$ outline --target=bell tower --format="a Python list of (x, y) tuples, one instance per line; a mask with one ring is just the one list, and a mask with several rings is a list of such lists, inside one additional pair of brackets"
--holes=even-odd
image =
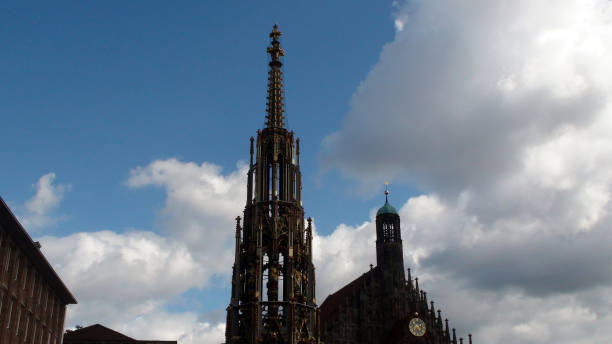
[(281, 33), (275, 24), (270, 35), (271, 42), (267, 50), (270, 57), (268, 79), (266, 127), (257, 131), (257, 139), (250, 138), (250, 166), (247, 177), (247, 198), (241, 227), (240, 216), (236, 218), (235, 260), (233, 270), (231, 300), (227, 310), (226, 344), (293, 343), (319, 343), (318, 315), (315, 294), (315, 274), (312, 259), (312, 221), (309, 217), (305, 223), (301, 197), (300, 148), (298, 139), (294, 139), (294, 133), (285, 129), (281, 56), (285, 54), (279, 40)]
[(376, 220), (376, 237), (377, 235), (376, 245), (377, 265), (380, 269), (385, 279), (390, 279), (390, 283), (385, 284), (389, 286), (395, 286), (404, 284), (405, 280), (403, 258), (403, 253), (400, 224), (400, 218), (394, 207), (389, 203), (388, 199), (389, 191), (386, 186), (385, 193), (385, 204), (377, 211)]

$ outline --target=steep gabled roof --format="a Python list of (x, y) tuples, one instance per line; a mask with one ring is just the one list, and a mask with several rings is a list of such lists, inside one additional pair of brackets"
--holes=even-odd
[(130, 343), (132, 342), (137, 343), (138, 341), (111, 329), (99, 324), (95, 324), (73, 331), (67, 332), (64, 336), (64, 340), (71, 340), (69, 341), (83, 340), (118, 341)]
[(328, 323), (336, 317), (340, 306), (344, 305), (347, 298), (357, 293), (360, 289), (365, 279), (378, 268), (377, 267), (365, 273), (334, 293), (329, 295), (320, 306), (320, 315), (323, 323)]
[(31, 264), (33, 264), (54, 290), (62, 301), (67, 304), (76, 304), (77, 301), (67, 288), (26, 231), (4, 201), (0, 196), (0, 224), (5, 230), (11, 238), (14, 243), (21, 249), (22, 253), (28, 257)]

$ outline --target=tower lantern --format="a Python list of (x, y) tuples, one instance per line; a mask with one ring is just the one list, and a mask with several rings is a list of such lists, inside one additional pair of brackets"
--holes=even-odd
[(390, 279), (392, 285), (402, 284), (405, 279), (403, 260), (403, 252), (401, 236), (400, 222), (400, 218), (395, 208), (389, 202), (389, 194), (388, 183), (385, 183), (385, 204), (377, 211), (376, 220), (376, 232), (377, 238), (376, 243), (377, 263), (384, 271), (385, 278)]

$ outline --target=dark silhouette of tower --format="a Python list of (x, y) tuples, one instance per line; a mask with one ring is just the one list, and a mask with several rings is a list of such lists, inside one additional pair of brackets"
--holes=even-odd
[(257, 131), (256, 152), (254, 157), (254, 138), (250, 138), (250, 167), (248, 173), (246, 206), (241, 227), (240, 217), (236, 217), (236, 235), (235, 258), (233, 269), (231, 300), (227, 310), (226, 344), (243, 343), (318, 343), (318, 316), (315, 295), (315, 278), (312, 260), (312, 223), (310, 217), (305, 224), (301, 196), (301, 176), (299, 162), (299, 139), (294, 139), (294, 133), (285, 129), (281, 59), (284, 53), (279, 41), (281, 33), (275, 24), (270, 35), (271, 43), (267, 50), (270, 56), (268, 80), (266, 127)]
[[(376, 252), (377, 266), (370, 265), (370, 270), (326, 298), (320, 308), (320, 338), (326, 344), (343, 344), (347, 343), (364, 344), (458, 344), (454, 328), (450, 331), (447, 320), (443, 321), (441, 311), (435, 309), (433, 301), (428, 301), (426, 292), (419, 287), (418, 278), (413, 280), (409, 268), (407, 278), (404, 273), (403, 252), (401, 236), (400, 217), (397, 211), (388, 201), (389, 190), (385, 189), (385, 204), (376, 213)], [(472, 344), (472, 338), (470, 334), (468, 344)], [(464, 343), (460, 337), (459, 344)]]
[(380, 267), (385, 286), (390, 289), (394, 289), (405, 284), (405, 280), (403, 258), (403, 252), (400, 225), (400, 218), (394, 207), (389, 204), (388, 199), (389, 190), (385, 189), (385, 204), (378, 210), (376, 218), (376, 232), (377, 238), (376, 242), (377, 266)]

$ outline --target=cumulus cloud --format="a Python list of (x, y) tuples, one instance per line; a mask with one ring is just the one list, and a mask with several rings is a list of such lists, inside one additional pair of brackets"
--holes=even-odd
[[(39, 239), (44, 243), (43, 250), (46, 256), (51, 257), (55, 268), (60, 271), (64, 280), (78, 297), (86, 301), (82, 308), (98, 314), (96, 310), (91, 310), (87, 303), (101, 297), (107, 302), (113, 302), (116, 308), (130, 303), (141, 304), (149, 302), (158, 302), (183, 292), (193, 287), (202, 287), (206, 281), (206, 268), (197, 262), (185, 244), (169, 238), (165, 238), (151, 232), (137, 231), (119, 234), (108, 230), (96, 232), (81, 232), (62, 237), (43, 237)], [(112, 297), (108, 298), (108, 292), (112, 292)], [(75, 309), (81, 308), (81, 303)]]
[(198, 262), (184, 243), (146, 231), (134, 231), (126, 233), (118, 233), (107, 230), (96, 232), (81, 232), (62, 237), (45, 236), (39, 239), (43, 243), (42, 250), (73, 294), (77, 298), (78, 304), (69, 306), (65, 325), (70, 327), (100, 323), (136, 338), (178, 340), (183, 344), (200, 343), (193, 340), (193, 332), (206, 333), (207, 338), (215, 335), (218, 330), (213, 323), (198, 321), (196, 313), (190, 312), (169, 313), (165, 308), (177, 296), (192, 288), (200, 288), (204, 286), (210, 273), (208, 268)]
[[(422, 282), (459, 328), (474, 331), (479, 343), (596, 343), (609, 341), (612, 335), (608, 327), (612, 312), (606, 297), (612, 287), (609, 247), (611, 237), (612, 141), (612, 66), (612, 4), (608, 1), (473, 1), (408, 1), (397, 9), (396, 18), (402, 23), (393, 41), (384, 46), (378, 62), (353, 95), (350, 109), (340, 129), (323, 140), (320, 157), (323, 168), (338, 170), (360, 182), (390, 178), (415, 183), (424, 194), (400, 201), (405, 257), (422, 277)], [(355, 254), (343, 258), (345, 266), (364, 261), (360, 243)], [(333, 234), (322, 245), (346, 245), (339, 241), (331, 242)], [(372, 227), (371, 221), (361, 226)]]
[[(224, 175), (220, 167), (206, 162), (199, 164), (171, 159), (153, 161), (149, 165), (132, 169), (126, 185), (132, 188), (161, 187), (166, 194), (166, 203), (159, 215), (160, 232), (146, 230), (79, 232), (62, 237), (47, 236), (40, 238), (44, 253), (78, 300), (78, 304), (69, 307), (66, 322), (68, 327), (101, 323), (135, 338), (177, 340), (182, 344), (201, 343), (219, 343), (224, 339), (224, 317), (202, 315), (191, 310), (171, 312), (168, 307), (187, 291), (194, 289), (204, 293), (214, 275), (226, 280), (231, 273), (234, 219), (243, 210), (246, 185), (246, 167), (239, 162), (235, 171)], [(51, 198), (47, 192), (38, 203), (57, 205), (61, 197)], [(52, 175), (39, 184), (43, 190), (54, 189), (50, 183)]]
[(101, 323), (104, 325), (136, 339), (145, 340), (175, 340), (181, 344), (218, 344), (224, 342), (225, 328), (225, 323), (221, 322), (214, 322), (202, 321), (197, 313), (188, 311), (171, 313), (160, 307), (150, 307), (146, 314), (133, 315), (133, 314), (113, 320), (109, 320)]
[(159, 216), (164, 232), (185, 243), (201, 262), (215, 270), (212, 272), (225, 274), (229, 272), (228, 268), (233, 260), (233, 239), (234, 217), (242, 215), (246, 194), (246, 179), (247, 165), (238, 162), (236, 170), (226, 175), (222, 175), (220, 166), (205, 162), (199, 165), (192, 162), (182, 162), (175, 159), (153, 161), (149, 166), (132, 169), (127, 183), (130, 187), (139, 188), (152, 186), (163, 188), (167, 195), (165, 206)]
[(53, 182), (56, 176), (55, 174), (51, 172), (40, 177), (36, 184), (36, 194), (29, 200), (25, 203), (25, 211), (21, 217), (21, 223), (29, 230), (35, 230), (43, 227), (53, 225), (62, 218), (54, 216), (51, 214), (58, 206), (63, 198), (65, 192), (70, 190), (70, 185), (54, 185)]
[(351, 109), (339, 131), (327, 137), (323, 144), (322, 162), (327, 167), (337, 167), (349, 175), (360, 178), (411, 177), (424, 184), (444, 190), (461, 190), (466, 185), (491, 181), (521, 169), (526, 148), (546, 143), (566, 131), (572, 132), (592, 126), (608, 109), (610, 81), (606, 76), (609, 68), (610, 50), (607, 43), (612, 37), (609, 21), (610, 14), (608, 2), (598, 1), (539, 2), (521, 1), (509, 5), (498, 1), (421, 3), (397, 14), (403, 24), (403, 30), (397, 32), (395, 40), (384, 47), (379, 61), (360, 86), (351, 102)]
[(376, 264), (375, 249), (375, 231), (372, 222), (366, 222), (359, 226), (348, 226), (342, 223), (330, 235), (320, 235), (315, 231), (313, 237), (313, 260), (316, 270), (316, 294), (320, 305), (329, 294), (334, 292), (350, 281), (367, 271), (369, 264)]

